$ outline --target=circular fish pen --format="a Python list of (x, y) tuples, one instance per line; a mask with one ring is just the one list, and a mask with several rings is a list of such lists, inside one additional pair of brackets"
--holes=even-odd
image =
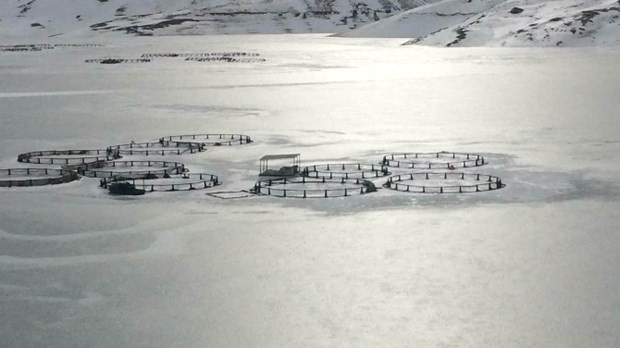
[(451, 193), (470, 193), (496, 190), (505, 187), (500, 178), (492, 175), (446, 172), (444, 173), (411, 173), (391, 176), (383, 186), (386, 188), (403, 192), (436, 194)]
[(225, 146), (244, 145), (252, 143), (253, 141), (250, 136), (241, 134), (191, 134), (189, 135), (183, 135), (167, 136), (163, 138), (166, 141), (183, 145), (184, 144), (202, 144), (205, 146)]
[(477, 154), (449, 152), (441, 151), (443, 152), (421, 153), (411, 153), (391, 154), (383, 157), (382, 164), (391, 167), (409, 169), (446, 169), (451, 170), (461, 168), (478, 167), (486, 164), (484, 157)]
[(81, 175), (88, 177), (99, 178), (109, 178), (116, 179), (127, 178), (131, 179), (150, 178), (158, 178), (183, 173), (185, 170), (184, 164), (176, 162), (160, 161), (114, 161), (112, 162), (99, 162), (80, 166), (76, 168), (77, 172)]
[(122, 182), (131, 184), (135, 189), (142, 190), (146, 192), (163, 192), (186, 191), (206, 189), (221, 185), (218, 176), (212, 174), (202, 173), (185, 173), (181, 175), (170, 176), (167, 178), (159, 178), (149, 179), (145, 178), (141, 179), (137, 178), (125, 179), (118, 178), (109, 180), (104, 178), (101, 182), (101, 187), (107, 189), (108, 189), (110, 184)]
[(266, 180), (257, 182), (253, 188), (252, 192), (256, 194), (273, 196), (287, 198), (327, 198), (346, 197), (356, 195), (360, 195), (377, 191), (373, 184), (367, 180), (355, 179), (347, 180), (343, 178), (339, 179), (313, 178), (300, 177), (302, 178), (283, 178)]
[(266, 62), (265, 58), (254, 57), (246, 58), (240, 58), (229, 56), (218, 56), (214, 57), (189, 57), (185, 58), (185, 61), (208, 62), (215, 62), (236, 63), (257, 63)]
[(16, 45), (0, 45), (0, 51), (16, 52), (35, 51), (50, 50), (55, 48), (55, 45), (51, 44), (18, 44)]
[(98, 162), (103, 161), (111, 161), (120, 158), (119, 154), (113, 151), (107, 150), (52, 150), (48, 151), (38, 151), (26, 153), (18, 155), (17, 161), (24, 163), (41, 164), (62, 165), (71, 166)]
[(12, 168), (10, 169), (0, 169), (0, 187), (15, 187), (38, 186), (53, 185), (71, 182), (80, 178), (75, 171), (62, 169), (42, 168)]
[(149, 63), (151, 62), (151, 59), (142, 58), (134, 59), (118, 58), (110, 57), (107, 57), (103, 58), (97, 58), (87, 59), (83, 62), (88, 63), (111, 64), (122, 64), (120, 63), (126, 64)]
[(104, 47), (104, 45), (103, 44), (83, 43), (65, 43), (63, 44), (53, 44), (54, 47), (61, 48), (87, 48)]
[(386, 176), (392, 174), (388, 171), (386, 166), (375, 164), (345, 163), (340, 164), (334, 164), (312, 165), (304, 168), (301, 173), (305, 177), (314, 178), (339, 179), (337, 178), (352, 179), (365, 179), (376, 178)]
[(187, 142), (185, 143), (173, 141), (166, 141), (162, 139), (158, 142), (142, 142), (138, 143), (134, 142), (126, 144), (113, 145), (109, 147), (112, 150), (124, 155), (147, 156), (157, 156), (174, 155), (191, 154), (206, 151), (205, 146), (199, 143), (191, 143)]
[(180, 57), (184, 58), (201, 57), (257, 57), (261, 55), (259, 53), (245, 52), (200, 52), (196, 53), (186, 52), (162, 52), (160, 53), (145, 53), (141, 55), (141, 58), (175, 58)]

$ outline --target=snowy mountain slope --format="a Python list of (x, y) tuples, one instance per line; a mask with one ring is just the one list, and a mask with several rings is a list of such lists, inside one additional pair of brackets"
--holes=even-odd
[(616, 1), (583, 1), (575, 0), (541, 1), (514, 0), (503, 2), (475, 18), (471, 18), (459, 24), (451, 26), (445, 30), (424, 37), (419, 40), (422, 44), (430, 45), (471, 46), (527, 46), (531, 45), (540, 46), (607, 46), (620, 44), (620, 3)]
[(432, 33), (462, 22), (483, 12), (502, 2), (502, 0), (473, 0), (469, 1), (459, 0), (445, 0), (418, 7), (412, 10), (406, 11), (375, 23), (369, 24), (352, 31), (339, 34), (336, 36), (351, 37), (397, 37), (408, 38), (425, 36)]
[(427, 4), (433, 0), (371, 0), (363, 2), (343, 0), (141, 0), (1, 0), (0, 4), (0, 38), (12, 37), (35, 36), (41, 37), (63, 35), (70, 33), (88, 34), (92, 31), (101, 32), (115, 32), (144, 35), (267, 33), (342, 32), (385, 18), (414, 7)]
[(437, 3), (419, 7), (341, 35), (352, 37), (411, 37), (407, 44), (419, 44), (437, 46), (593, 46), (604, 45), (608, 46), (620, 44), (620, 2), (609, 0), (557, 0), (551, 1), (529, 0), (444, 0)]

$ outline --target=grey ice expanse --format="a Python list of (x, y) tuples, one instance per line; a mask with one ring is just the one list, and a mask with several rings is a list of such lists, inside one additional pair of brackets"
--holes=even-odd
[[(262, 154), (300, 152), (304, 163), (356, 161), (376, 162), (390, 152), (464, 151), (484, 154), (490, 165), (469, 171), (501, 176), (507, 187), (500, 191), (467, 195), (422, 196), (382, 190), (376, 194), (329, 200), (287, 200), (268, 197), (228, 200), (207, 197), (204, 192), (152, 194), (137, 198), (114, 198), (97, 188), (97, 180), (85, 179), (62, 186), (0, 190), (0, 347), (618, 347), (620, 343), (620, 192), (619, 49), (443, 49), (399, 46), (402, 40), (346, 39), (310, 35), (175, 37), (110, 39), (103, 48), (0, 54), (0, 168), (15, 167), (18, 153), (35, 150), (101, 147), (183, 133), (230, 132), (250, 134), (257, 142), (248, 147), (214, 148), (202, 154), (168, 158), (183, 161), (193, 172), (208, 171), (224, 179), (223, 191), (251, 188)], [(269, 61), (258, 64), (214, 64), (162, 59), (150, 64), (108, 66), (83, 63), (84, 59), (115, 55), (131, 57), (148, 52), (201, 52), (234, 50), (257, 52)]]

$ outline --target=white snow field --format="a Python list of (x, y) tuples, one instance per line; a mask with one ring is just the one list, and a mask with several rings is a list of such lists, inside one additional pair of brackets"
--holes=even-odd
[[(98, 187), (98, 179), (85, 178), (68, 184), (31, 188), (0, 188), (0, 347), (616, 347), (620, 345), (620, 192), (619, 49), (439, 48), (400, 45), (403, 40), (331, 38), (319, 35), (248, 36), (105, 38), (90, 40), (106, 46), (0, 53), (0, 168), (24, 167), (15, 160), (20, 153), (40, 150), (97, 148), (134, 141), (154, 141), (166, 135), (201, 133), (248, 134), (255, 142), (249, 145), (212, 147), (199, 154), (159, 157), (155, 160), (182, 161), (193, 173), (215, 173), (224, 184), (213, 189), (171, 193), (151, 193), (138, 197), (113, 197)], [(251, 189), (258, 172), (258, 159), (267, 154), (301, 153), (303, 163), (378, 163), (388, 153), (445, 151), (482, 154), (490, 164), (462, 171), (499, 176), (507, 187), (485, 193), (424, 195), (381, 189), (376, 193), (329, 199), (290, 199), (265, 196), (222, 200), (205, 193)], [(149, 64), (86, 65), (84, 59), (112, 56), (135, 58), (146, 52), (224, 52), (228, 51), (256, 52), (267, 61), (260, 63), (198, 63), (176, 58), (156, 59)]]

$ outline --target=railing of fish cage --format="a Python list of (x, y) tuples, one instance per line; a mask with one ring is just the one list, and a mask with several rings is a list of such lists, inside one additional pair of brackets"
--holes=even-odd
[[(325, 178), (317, 179), (302, 177), (298, 179), (291, 179), (283, 178), (266, 180), (257, 182), (253, 188), (252, 192), (256, 194), (267, 195), (285, 198), (330, 198), (345, 197), (357, 195), (361, 195), (372, 192), (361, 179), (347, 180), (343, 178), (331, 180)], [(290, 189), (285, 186), (289, 184), (341, 184), (342, 188), (312, 189)]]
[(154, 183), (149, 179), (128, 179), (116, 178), (108, 179), (106, 178), (102, 179), (100, 186), (107, 189), (109, 184), (119, 182), (129, 182), (137, 189), (143, 190), (147, 192), (163, 192), (186, 191), (206, 189), (221, 185), (220, 179), (216, 175), (204, 173), (193, 173), (191, 174), (185, 174), (181, 177), (170, 178), (165, 180), (175, 181), (170, 183)]
[(181, 144), (204, 144), (204, 146), (224, 146), (243, 145), (252, 143), (253, 141), (250, 136), (241, 134), (189, 134), (187, 135), (181, 135), (167, 136), (161, 139), (165, 141), (174, 142)]
[(55, 46), (51, 44), (17, 44), (15, 45), (0, 45), (0, 51), (37, 51), (54, 49)]
[(180, 53), (176, 52), (166, 52), (162, 53), (145, 53), (141, 55), (141, 58), (174, 58), (179, 57), (183, 58), (192, 57), (251, 57), (257, 57), (261, 55), (259, 53), (245, 52), (208, 52), (190, 53), (184, 52)]
[[(75, 171), (62, 169), (42, 168), (13, 168), (9, 169), (0, 169), (0, 187), (13, 187), (36, 186), (52, 185), (66, 183), (79, 179), (78, 175)], [(29, 179), (30, 176), (39, 177), (35, 179)]]
[(392, 154), (384, 156), (381, 164), (391, 167), (410, 169), (447, 169), (451, 170), (459, 168), (477, 167), (487, 164), (483, 156), (477, 154), (448, 152), (433, 152), (431, 153), (410, 153)]
[[(464, 173), (412, 173), (396, 175), (389, 178), (383, 186), (386, 188), (398, 191), (417, 193), (468, 193), (490, 191), (500, 189), (505, 186), (500, 178), (492, 175)], [(446, 185), (442, 185), (440, 181), (449, 181)], [(463, 184), (452, 184), (459, 181), (463, 181)], [(431, 180), (437, 183), (432, 184), (428, 183)]]
[(266, 62), (266, 58), (254, 57), (244, 58), (224, 56), (217, 56), (215, 57), (189, 57), (185, 58), (185, 61), (208, 62), (215, 62), (236, 63), (259, 63)]
[(340, 164), (334, 164), (312, 165), (306, 167), (301, 171), (301, 175), (310, 178), (319, 178), (336, 179), (340, 178), (349, 179), (354, 179), (358, 178), (363, 179), (368, 179), (386, 176), (392, 174), (388, 171), (386, 166), (374, 164), (348, 163), (342, 163)]
[(140, 58), (135, 59), (117, 58), (110, 57), (106, 58), (95, 58), (87, 59), (83, 62), (88, 63), (112, 64), (129, 63), (133, 64), (140, 63), (150, 63), (152, 59)]
[(111, 161), (120, 157), (117, 153), (111, 152), (107, 150), (101, 150), (60, 150), (38, 151), (20, 154), (17, 159), (19, 162), (37, 164), (68, 165), (75, 165), (103, 161)]
[(103, 44), (83, 43), (78, 43), (74, 44), (70, 43), (66, 43), (64, 44), (53, 44), (54, 47), (65, 48), (69, 47), (78, 48), (82, 48), (86, 47), (90, 48), (99, 47), (104, 47), (104, 45)]
[[(82, 165), (75, 168), (79, 174), (87, 177), (102, 178), (133, 178), (156, 177), (182, 173), (186, 170), (184, 164), (176, 162), (160, 161), (124, 161), (102, 162)], [(145, 167), (150, 169), (141, 169), (119, 170), (122, 168), (132, 168), (135, 167)]]
[(134, 142), (126, 144), (122, 144), (110, 146), (110, 149), (117, 151), (121, 154), (126, 155), (147, 156), (160, 155), (158, 156), (173, 155), (191, 154), (206, 151), (206, 149), (201, 144), (195, 143), (185, 143), (170, 141), (162, 141), (156, 142), (142, 142), (138, 143)]

